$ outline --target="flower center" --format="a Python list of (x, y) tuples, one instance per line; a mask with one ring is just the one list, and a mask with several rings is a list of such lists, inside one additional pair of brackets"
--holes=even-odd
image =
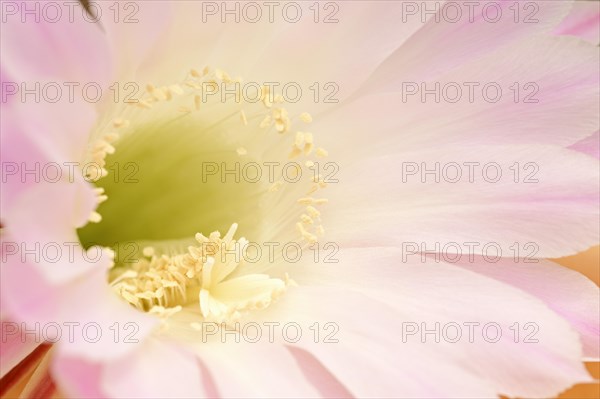
[(212, 232), (208, 238), (199, 233), (195, 235), (196, 245), (189, 246), (186, 252), (172, 256), (156, 254), (153, 247), (144, 247), (144, 257), (140, 259), (129, 269), (119, 274), (111, 283), (116, 292), (132, 305), (141, 310), (168, 316), (180, 311), (185, 306), (199, 307), (200, 313), (204, 319), (219, 322), (230, 322), (240, 317), (242, 312), (266, 307), (283, 292), (292, 281), (286, 275), (284, 280), (255, 273), (229, 278), (237, 269), (243, 267), (244, 255), (248, 241), (242, 237), (239, 241), (233, 239), (238, 225), (234, 223), (222, 239), (219, 232)]
[(247, 156), (243, 159), (237, 154), (235, 141), (227, 141), (229, 132), (184, 118), (136, 127), (117, 144), (119, 150), (107, 157), (108, 175), (97, 182), (111, 200), (102, 203), (97, 210), (102, 216), (101, 223), (87, 225), (79, 234), (85, 243), (97, 239), (101, 245), (112, 246), (116, 243), (136, 243), (191, 238), (197, 231), (208, 232), (216, 230), (226, 230), (233, 221), (239, 222), (248, 235), (261, 224), (263, 210), (256, 203), (269, 187), (262, 181), (252, 182), (241, 178), (242, 165), (255, 160)]
[[(296, 118), (305, 123), (312, 121), (309, 115), (289, 116), (281, 98), (262, 86), (259, 93), (260, 101), (252, 103), (242, 97), (240, 82), (221, 71), (206, 69), (202, 73), (192, 69), (183, 82), (163, 87), (148, 85), (141, 99), (118, 110), (100, 124), (92, 138), (86, 159), (99, 167), (86, 169), (89, 177), (97, 186), (99, 206), (79, 235), (84, 246), (99, 245), (111, 247), (115, 252), (115, 265), (110, 274), (109, 283), (120, 296), (138, 309), (168, 316), (190, 306), (203, 318), (224, 321), (238, 317), (242, 312), (267, 306), (291, 283), (286, 274), (277, 279), (256, 271), (244, 260), (249, 243), (245, 238), (233, 239), (238, 229), (258, 244), (269, 241), (296, 241), (311, 244), (323, 233), (318, 207), (327, 201), (315, 195), (326, 186), (320, 177), (313, 172), (314, 157), (326, 156), (326, 150), (314, 148), (312, 133), (291, 131)], [(218, 231), (228, 231), (223, 238)]]

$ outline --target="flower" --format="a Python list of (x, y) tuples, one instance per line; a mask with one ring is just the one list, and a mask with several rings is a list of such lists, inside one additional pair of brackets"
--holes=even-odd
[[(87, 328), (83, 334), (55, 340), (50, 373), (63, 393), (75, 397), (433, 397), (552, 396), (575, 383), (591, 380), (581, 363), (582, 357), (598, 358), (598, 288), (583, 277), (544, 259), (581, 252), (598, 241), (598, 160), (569, 148), (598, 130), (598, 54), (592, 43), (549, 34), (570, 11), (568, 2), (535, 2), (537, 24), (514, 23), (512, 17), (493, 23), (484, 18), (456, 23), (430, 15), (406, 20), (406, 4), (342, 3), (338, 24), (315, 23), (310, 17), (294, 24), (283, 18), (273, 22), (228, 24), (210, 16), (205, 3), (139, 5), (139, 24), (128, 25), (102, 20), (103, 29), (82, 19), (67, 24), (7, 22), (2, 38), (4, 82), (88, 82), (115, 97), (90, 105), (89, 98), (43, 103), (9, 100), (3, 105), (2, 158), (7, 182), (2, 191), (3, 252), (7, 260), (2, 269), (2, 310), (11, 321)], [(261, 83), (256, 102), (224, 100), (207, 93), (227, 92), (241, 81), (237, 74), (253, 82), (293, 82), (306, 89), (314, 83), (336, 82), (338, 104), (322, 103), (305, 94), (294, 104)], [(257, 162), (296, 162), (283, 179), (269, 183), (210, 181), (214, 167), (234, 164), (245, 157)], [(254, 263), (247, 260), (255, 242), (292, 243), (306, 249), (325, 238), (332, 242), (336, 263), (322, 263), (310, 258), (293, 263), (282, 254)], [(510, 91), (510, 96), (429, 101), (407, 93), (425, 83), (453, 88), (456, 82), (486, 82)], [(467, 178), (426, 179), (436, 165), (480, 165), (511, 174), (509, 180), (485, 173), (476, 182), (473, 168)], [(26, 179), (12, 167), (33, 168), (56, 164), (62, 178)], [(28, 248), (51, 248), (53, 243), (74, 243), (68, 257), (26, 256)], [(324, 173), (311, 173), (321, 158), (334, 159), (333, 170), (339, 183), (325, 181)], [(453, 258), (471, 248), (489, 244), (495, 251)], [(128, 105), (121, 99), (140, 86), (139, 101)], [(28, 351), (15, 340), (9, 348), (19, 355)], [(252, 327), (270, 334), (256, 342)], [(296, 332), (271, 333), (278, 325)], [(142, 251), (125, 252), (132, 241)], [(512, 2), (497, 5), (508, 14)]]

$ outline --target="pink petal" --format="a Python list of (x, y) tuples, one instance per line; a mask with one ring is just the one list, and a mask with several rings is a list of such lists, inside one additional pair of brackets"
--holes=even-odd
[(464, 66), (438, 79), (442, 86), (456, 82), (482, 82), (481, 87), (491, 81), (503, 90), (499, 102), (485, 101), (482, 92), (478, 92), (473, 103), (469, 101), (465, 90), (462, 100), (455, 104), (444, 101), (437, 107), (430, 102), (420, 107), (416, 101), (410, 101), (420, 112), (434, 113), (435, 117), (429, 119), (421, 118), (421, 123), (413, 120), (420, 130), (437, 131), (438, 140), (456, 141), (463, 138), (487, 144), (494, 142), (516, 142), (555, 143), (561, 145), (569, 145), (597, 130), (600, 117), (597, 111), (600, 107), (599, 85), (600, 77), (597, 72), (600, 68), (600, 60), (597, 54), (597, 47), (569, 38), (559, 38), (549, 37), (520, 42), (481, 60)]
[(135, 352), (103, 368), (102, 373), (102, 388), (110, 398), (146, 398), (150, 397), (157, 398), (191, 398), (206, 397), (202, 384), (202, 371), (195, 356), (175, 345), (161, 340), (152, 339), (147, 341)]
[[(220, 397), (217, 392), (208, 390), (211, 384), (210, 377), (202, 379), (202, 389), (192, 392), (188, 391), (196, 388), (200, 377), (199, 369), (206, 376), (205, 366), (199, 362), (196, 369), (192, 359), (171, 345), (154, 342), (141, 348), (129, 357), (117, 359), (113, 362), (92, 362), (76, 357), (67, 356), (61, 353), (55, 355), (52, 367), (52, 373), (61, 391), (70, 397), (89, 398), (111, 397), (115, 398), (128, 397), (175, 397), (182, 392), (188, 392), (194, 397), (204, 397), (215, 398)], [(134, 370), (126, 368), (137, 362), (142, 362), (141, 366), (144, 371), (152, 373), (148, 375), (141, 375)], [(124, 375), (116, 375), (114, 382), (106, 380), (114, 374), (114, 370), (123, 370)], [(180, 366), (187, 373), (181, 376), (175, 375)], [(137, 391), (138, 387), (148, 395), (144, 396)], [(174, 374), (174, 380), (164, 380)], [(160, 365), (168, 366), (167, 373)], [(147, 380), (156, 385), (148, 385)], [(152, 388), (157, 390), (148, 393)], [(182, 381), (182, 377), (190, 379)], [(161, 386), (156, 388), (157, 383)]]
[(200, 343), (196, 344), (196, 352), (213, 376), (219, 393), (224, 398), (240, 397), (249, 398), (290, 398), (301, 397), (312, 398), (320, 396), (316, 387), (312, 385), (301, 370), (297, 362), (298, 358), (292, 355), (284, 344), (263, 342), (251, 343), (242, 340), (238, 344), (232, 340), (225, 343), (216, 342)]
[(550, 308), (570, 322), (573, 327), (579, 332), (583, 343), (583, 355), (597, 362), (600, 355), (599, 343), (600, 315), (600, 296), (598, 287), (583, 275), (549, 261), (538, 260), (534, 263), (526, 259), (521, 259), (516, 262), (511, 259), (502, 259), (499, 263), (489, 264), (479, 258), (471, 262), (464, 258), (459, 265), (473, 271), (521, 289), (526, 292), (537, 297), (546, 303)]
[(31, 262), (50, 282), (63, 282), (77, 277), (94, 268), (102, 267), (105, 271), (111, 260), (108, 256), (98, 257), (96, 252), (89, 255), (89, 259), (95, 259), (95, 262), (87, 261), (87, 254), (80, 245), (75, 229), (86, 224), (91, 213), (96, 207), (95, 195), (91, 187), (80, 178), (71, 183), (65, 182), (41, 182), (23, 192), (3, 219), (11, 238), (4, 242), (8, 262)]
[[(315, 118), (314, 130), (320, 132), (320, 143), (331, 148), (339, 142), (339, 136), (343, 131), (345, 144), (357, 147), (357, 151), (368, 153), (393, 152), (410, 148), (425, 148), (433, 142), (438, 146), (460, 143), (539, 143), (569, 146), (598, 130), (600, 101), (598, 91), (600, 77), (597, 72), (600, 68), (597, 47), (570, 37), (536, 37), (506, 47), (480, 59), (462, 65), (454, 70), (431, 79), (405, 79), (393, 92), (363, 97), (328, 114)], [(367, 131), (370, 139), (364, 140)]]
[[(3, 176), (2, 187), (0, 191), (0, 208), (3, 220), (12, 204), (18, 197), (22, 191), (34, 185), (36, 180), (33, 174), (24, 175), (25, 170), (35, 170), (37, 164), (41, 170), (42, 166), (48, 164), (47, 158), (40, 148), (32, 142), (31, 138), (24, 134), (22, 128), (18, 125), (14, 119), (3, 117), (0, 122), (0, 128), (2, 133), (0, 136), (0, 156), (2, 164), (2, 172)], [(3, 115), (7, 110), (8, 106), (3, 109)]]
[[(558, 24), (569, 11), (571, 5), (567, 2), (542, 1), (536, 2), (518, 2), (508, 0), (496, 2), (493, 10), (483, 13), (484, 3), (477, 3), (478, 7), (473, 12), (473, 18), (470, 17), (469, 2), (449, 2), (441, 7), (440, 15), (456, 15), (455, 9), (460, 6), (462, 18), (455, 22), (451, 18), (431, 18), (426, 25), (415, 34), (386, 60), (364, 86), (365, 90), (371, 91), (386, 88), (399, 88), (400, 82), (429, 80), (469, 61), (474, 60), (492, 52), (505, 45), (523, 40), (534, 35), (548, 31)], [(521, 12), (517, 23), (515, 23), (514, 7), (520, 8)], [(496, 8), (501, 8), (501, 17), (493, 23)], [(532, 14), (537, 23), (527, 22), (527, 16)], [(420, 3), (419, 11), (425, 10), (425, 3)], [(422, 14), (417, 14), (413, 18), (417, 18)], [(453, 10), (446, 11), (447, 7)]]
[[(53, 103), (42, 102), (36, 103), (31, 101), (15, 103), (10, 110), (9, 116), (14, 119), (13, 124), (14, 134), (24, 134), (37, 146), (38, 150), (44, 154), (49, 161), (58, 162), (63, 168), (66, 162), (70, 162), (80, 169), (84, 169), (89, 164), (85, 164), (81, 161), (87, 153), (93, 126), (98, 116), (93, 104), (88, 103), (81, 99), (76, 99), (71, 103), (65, 95), (59, 102)], [(31, 169), (31, 165), (26, 165)]]
[[(65, 320), (70, 314), (74, 316), (70, 319), (79, 322), (83, 333), (71, 343), (63, 339), (59, 343), (59, 350), (64, 354), (94, 361), (112, 359), (125, 356), (133, 356), (132, 351), (145, 347), (147, 339), (160, 323), (156, 318), (132, 308), (129, 304), (122, 300), (109, 288), (106, 282), (106, 275), (98, 273), (101, 275), (90, 276), (88, 282), (81, 282), (71, 289), (61, 300), (60, 309), (70, 309), (62, 315)], [(86, 335), (85, 328), (94, 324), (94, 327), (88, 329)], [(101, 336), (96, 336), (96, 331), (101, 332)]]
[[(357, 397), (492, 397), (499, 394), (522, 397), (551, 397), (575, 383), (591, 380), (581, 362), (581, 348), (578, 336), (563, 319), (547, 308), (543, 302), (511, 286), (443, 262), (437, 263), (430, 260), (403, 262), (400, 248), (344, 249), (338, 253), (339, 263), (305, 265), (293, 275), (301, 286), (290, 291), (275, 305), (265, 311), (264, 319), (299, 323), (309, 334), (297, 344), (310, 352)], [(315, 323), (336, 323), (335, 343), (324, 343), (322, 337), (315, 343), (312, 331), (307, 328)], [(462, 335), (457, 342), (448, 329), (436, 344), (434, 334), (422, 336), (423, 326), (433, 330), (437, 321), (441, 328), (455, 322), (461, 326)], [(482, 328), (486, 323), (497, 323), (503, 334), (494, 344), (495, 334), (489, 332), (484, 340)], [(409, 336), (404, 323), (416, 323), (419, 329), (417, 334)], [(468, 322), (480, 323), (469, 342)], [(514, 339), (515, 323), (519, 323), (520, 338)], [(538, 327), (534, 334), (525, 327), (526, 323)], [(538, 341), (528, 343), (524, 338), (529, 333)]]
[(574, 144), (570, 148), (584, 153), (592, 156), (600, 160), (600, 133), (598, 130), (597, 132), (586, 138)]
[[(335, 212), (330, 212), (325, 222), (331, 239), (343, 245), (364, 246), (392, 245), (404, 248), (409, 255), (424, 251), (441, 252), (449, 258), (452, 253), (512, 257), (516, 247), (533, 257), (558, 257), (579, 252), (597, 243), (599, 235), (598, 216), (598, 173), (597, 160), (571, 150), (549, 146), (486, 146), (472, 145), (448, 146), (417, 151), (402, 152), (352, 164), (346, 163), (339, 166), (340, 172), (336, 177), (341, 183), (330, 185), (328, 196), (330, 203), (336, 204)], [(342, 182), (352, 182), (351, 188)]]
[[(2, 305), (22, 327), (34, 332), (32, 339), (38, 343), (49, 338), (55, 345), (57, 351), (70, 356), (76, 356), (94, 361), (103, 360), (117, 357), (135, 349), (156, 326), (157, 320), (132, 308), (113, 293), (107, 285), (107, 266), (101, 262), (97, 264), (91, 263), (94, 267), (86, 273), (81, 273), (73, 280), (48, 281), (45, 274), (40, 272), (40, 266), (10, 259), (3, 266), (1, 270)], [(78, 265), (68, 264), (62, 266), (77, 269)]]
[(596, 1), (575, 1), (571, 12), (559, 26), (554, 31), (555, 34), (564, 35), (570, 35), (577, 36), (590, 41), (596, 45), (600, 44), (600, 4)]
[(107, 397), (107, 395), (103, 390), (101, 385), (102, 367), (102, 363), (95, 363), (81, 359), (62, 355), (59, 353), (53, 357), (52, 371), (52, 375), (60, 389), (60, 391), (70, 397), (85, 398), (96, 398)]
[(319, 391), (322, 398), (352, 398), (351, 394), (346, 387), (341, 384), (329, 370), (314, 357), (311, 353), (294, 346), (290, 346), (288, 349), (296, 359), (299, 366), (305, 374), (307, 378)]
[[(73, 22), (69, 22), (69, 9), (60, 3), (55, 3), (61, 8), (62, 20), (57, 22), (51, 22), (51, 18), (41, 18), (38, 12), (38, 23), (35, 15), (30, 14), (23, 24), (21, 7), (27, 7), (24, 3), (13, 3), (19, 9), (16, 14), (5, 14), (6, 24), (3, 20), (3, 34), (0, 42), (3, 50), (2, 66), (10, 76), (20, 82), (30, 82), (56, 80), (64, 82), (96, 82), (103, 86), (107, 83), (110, 77), (110, 55), (105, 37), (98, 24), (91, 23), (84, 20), (81, 7), (75, 7)], [(35, 7), (42, 8), (44, 3), (26, 5), (31, 9)]]
[[(20, 260), (8, 259), (0, 270), (1, 276), (0, 283), (2, 299), (2, 308), (10, 313), (15, 320), (20, 323), (24, 322), (34, 326), (38, 323), (50, 322), (54, 322), (55, 315), (59, 314), (59, 293), (55, 291), (55, 287), (49, 286), (39, 273), (29, 264)], [(31, 337), (40, 343), (40, 337)], [(24, 285), (23, 282), (27, 282), (27, 289), (23, 289)]]

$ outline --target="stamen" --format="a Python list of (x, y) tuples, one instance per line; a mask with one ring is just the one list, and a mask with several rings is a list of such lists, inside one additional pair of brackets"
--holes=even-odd
[[(260, 274), (247, 274), (240, 277), (228, 278), (243, 262), (248, 241), (241, 237), (238, 242), (233, 239), (239, 225), (234, 223), (221, 240), (219, 231), (211, 233), (208, 238), (199, 233), (195, 237), (200, 246), (190, 246), (187, 253), (172, 256), (162, 255), (158, 256), (153, 247), (146, 247), (143, 251), (145, 257), (151, 259), (140, 259), (131, 269), (124, 272), (111, 283), (112, 288), (124, 299), (138, 309), (168, 317), (195, 300), (193, 292), (197, 292), (198, 305), (201, 314), (206, 319), (223, 322), (240, 316), (242, 311), (266, 307), (284, 291), (291, 282), (287, 276), (285, 281)], [(246, 298), (240, 292), (250, 292)]]

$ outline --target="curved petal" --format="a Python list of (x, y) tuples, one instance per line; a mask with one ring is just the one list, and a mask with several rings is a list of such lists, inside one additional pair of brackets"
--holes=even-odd
[[(111, 59), (106, 38), (98, 25), (85, 19), (82, 7), (76, 7), (71, 16), (68, 3), (53, 3), (61, 14), (61, 18), (54, 22), (54, 14), (50, 17), (41, 17), (43, 3), (21, 4), (13, 3), (17, 9), (14, 14), (7, 12), (3, 22), (1, 43), (3, 54), (2, 65), (11, 77), (20, 82), (33, 82), (57, 80), (64, 82), (95, 82), (104, 87), (111, 77)], [(37, 12), (24, 13), (26, 9)]]
[(591, 42), (596, 45), (600, 44), (600, 4), (596, 1), (575, 1), (571, 12), (565, 19), (554, 31), (555, 34), (564, 35), (571, 35), (583, 38)]
[(136, 78), (136, 74), (156, 45), (159, 38), (165, 34), (167, 30), (175, 24), (173, 14), (174, 2), (164, 1), (156, 2), (125, 3), (117, 5), (115, 3), (101, 2), (94, 3), (94, 7), (99, 10), (104, 17), (101, 21), (102, 27), (105, 32), (115, 64), (115, 76), (122, 80)]
[[(10, 79), (11, 91), (6, 93), (12, 101), (8, 113), (13, 129), (28, 136), (48, 159), (53, 161), (78, 162), (78, 167), (83, 168), (82, 162), (85, 154), (88, 136), (96, 119), (95, 104), (110, 97), (107, 86), (112, 76), (112, 59), (106, 37), (99, 24), (90, 20), (80, 4), (58, 3), (47, 4), (41, 3), (15, 3), (6, 9), (16, 7), (16, 12), (5, 15), (6, 22), (3, 26), (2, 45), (3, 51), (2, 70)], [(61, 15), (56, 22), (51, 19), (46, 12)]]
[(400, 248), (381, 248), (346, 249), (339, 252), (339, 263), (312, 265), (297, 271), (294, 276), (300, 286), (284, 296), (279, 303), (264, 311), (264, 320), (295, 322), (305, 326), (328, 322), (336, 324), (335, 341), (328, 343), (322, 338), (315, 342), (312, 333), (297, 344), (310, 352), (358, 397), (493, 397), (499, 394), (522, 397), (551, 397), (574, 383), (592, 381), (581, 362), (581, 345), (577, 335), (566, 322), (534, 297), (510, 286), (453, 265), (433, 262), (427, 259), (422, 262), (403, 262)]
[[(18, 322), (30, 330), (39, 332), (35, 336), (36, 342), (40, 343), (46, 339), (51, 339), (60, 353), (93, 361), (115, 358), (135, 349), (156, 326), (157, 320), (132, 308), (110, 291), (106, 282), (106, 268), (99, 264), (91, 272), (81, 276), (75, 281), (69, 281), (61, 284), (51, 283), (44, 279), (37, 268), (26, 263), (16, 262), (8, 262), (3, 265), (1, 285), (3, 298), (3, 304)], [(47, 329), (52, 332), (59, 330), (56, 336), (42, 333)]]
[[(18, 92), (7, 99), (7, 104), (3, 106), (3, 116), (1, 124), (2, 136), (3, 183), (8, 187), (8, 194), (3, 192), (11, 201), (15, 194), (35, 183), (49, 181), (80, 181), (83, 174), (81, 171), (92, 166), (84, 163), (88, 149), (90, 133), (97, 117), (93, 104), (82, 98), (64, 93), (55, 101), (51, 101), (39, 94), (37, 99), (30, 94), (23, 98)], [(3, 208), (8, 205), (3, 202)]]
[(197, 345), (196, 352), (213, 376), (219, 393), (224, 398), (289, 398), (302, 397), (311, 398), (320, 397), (319, 392), (305, 377), (295, 359), (285, 346), (279, 343), (251, 343), (242, 341), (238, 343), (229, 340), (225, 343), (212, 342)]
[[(160, 364), (167, 361), (173, 362), (169, 366), (169, 374), (178, 368), (180, 364), (173, 364), (183, 359), (184, 371), (189, 372), (184, 376), (191, 379), (184, 381), (179, 381), (184, 387), (173, 387), (181, 391), (172, 390), (170, 394), (167, 390), (173, 382), (164, 383), (164, 379), (157, 383), (162, 385), (157, 391), (150, 392), (147, 397), (157, 397), (156, 392), (163, 392), (165, 397), (174, 397), (179, 392), (189, 392), (191, 396), (197, 397), (217, 398), (221, 396), (213, 388), (214, 384), (204, 365), (200, 362), (198, 366), (204, 376), (201, 380), (203, 384), (202, 390), (197, 389), (198, 380), (200, 377), (193, 365), (193, 361), (188, 355), (178, 354), (173, 346), (159, 345), (157, 349), (152, 347), (157, 345), (152, 343), (149, 348), (151, 352), (163, 351), (156, 353), (135, 352), (134, 358), (124, 359), (118, 359), (113, 363), (107, 363), (91, 362), (77, 357), (73, 357), (58, 353), (54, 358), (52, 368), (53, 376), (59, 386), (61, 391), (72, 397), (93, 399), (103, 397), (122, 398), (124, 393), (130, 394), (133, 387), (131, 383), (136, 382), (143, 386), (149, 377), (131, 373), (131, 369), (125, 371), (130, 383), (128, 387), (123, 380), (123, 376), (116, 376), (116, 385), (108, 389), (106, 387), (112, 384), (106, 381), (114, 371), (108, 371), (113, 365), (120, 370), (128, 364), (139, 361), (146, 362), (155, 361), (159, 364), (148, 363), (143, 365), (145, 371), (160, 372)], [(139, 397), (138, 392), (133, 395), (128, 397)], [(160, 357), (166, 354), (165, 359)]]
[(295, 358), (306, 377), (315, 387), (319, 392), (323, 398), (352, 398), (352, 396), (348, 389), (339, 382), (331, 372), (310, 353), (298, 347), (291, 346), (287, 348)]
[(140, 346), (136, 352), (105, 366), (102, 371), (102, 388), (110, 398), (146, 398), (150, 397), (157, 398), (195, 398), (207, 396), (202, 385), (202, 370), (194, 355), (173, 344), (155, 339), (150, 339)]
[(459, 145), (405, 152), (340, 166), (339, 184), (330, 184), (328, 197), (336, 209), (324, 215), (329, 236), (342, 245), (371, 246), (388, 245), (404, 248), (408, 255), (426, 251), (448, 255), (473, 253), (490, 257), (512, 257), (516, 251), (526, 252), (530, 257), (558, 257), (579, 252), (597, 243), (599, 235), (598, 216), (598, 161), (576, 151), (550, 146), (495, 146)]
[(66, 97), (55, 103), (39, 102), (18, 102), (11, 109), (9, 116), (14, 119), (13, 123), (17, 133), (26, 135), (37, 147), (38, 151), (42, 152), (49, 161), (59, 162), (62, 167), (68, 162), (76, 163), (77, 169), (85, 169), (84, 161), (89, 142), (91, 131), (98, 116), (92, 104), (78, 98), (71, 103)]
[(75, 230), (85, 225), (96, 206), (95, 195), (91, 187), (79, 177), (72, 183), (61, 181), (54, 183), (40, 181), (21, 194), (18, 199), (3, 219), (10, 234), (10, 240), (5, 240), (3, 245), (11, 245), (10, 252), (5, 252), (6, 260), (17, 263), (24, 262), (34, 262), (37, 270), (50, 282), (64, 282), (75, 278), (103, 264), (105, 271), (112, 259), (94, 256), (95, 262), (87, 260), (88, 253), (81, 247)]
[[(305, 16), (299, 23), (287, 25), (285, 30), (276, 36), (262, 52), (249, 75), (268, 81), (281, 82), (296, 82), (303, 90), (302, 104), (311, 112), (328, 107), (328, 101), (343, 102), (365, 82), (371, 74), (384, 60), (424, 26), (434, 15), (428, 14), (420, 18), (403, 18), (407, 8), (411, 3), (407, 1), (371, 1), (367, 2), (346, 2), (317, 4), (310, 7), (303, 6)], [(333, 86), (325, 86), (332, 81), (337, 89), (330, 100), (327, 95)], [(322, 91), (315, 98), (315, 90)], [(315, 81), (320, 88), (314, 90)], [(329, 20), (338, 21), (331, 24)]]
[[(570, 10), (571, 2), (525, 1), (507, 1), (495, 2), (491, 8), (487, 3), (457, 2), (449, 2), (433, 9), (440, 9), (435, 18), (431, 18), (428, 23), (392, 54), (375, 72), (364, 85), (362, 93), (375, 90), (399, 90), (402, 82), (411, 81), (427, 81), (445, 73), (469, 61), (475, 60), (504, 46), (550, 30), (559, 23)], [(419, 14), (412, 16), (416, 19), (427, 10), (427, 3), (420, 3)], [(457, 22), (453, 16), (460, 15)], [(519, 16), (514, 9), (520, 9)]]
[(522, 259), (517, 260), (503, 259), (494, 264), (487, 263), (480, 258), (471, 261), (464, 259), (459, 262), (460, 266), (521, 289), (525, 292), (537, 297), (546, 303), (550, 308), (570, 322), (573, 327), (579, 332), (583, 345), (583, 355), (593, 361), (597, 361), (600, 356), (600, 295), (598, 287), (583, 275), (549, 261)]
[[(372, 2), (308, 3), (303, 2), (234, 4), (181, 2), (174, 7), (174, 18), (178, 23), (169, 26), (138, 74), (139, 80), (160, 84), (172, 83), (189, 72), (190, 68), (200, 68), (209, 65), (223, 69), (235, 76), (245, 77), (245, 83), (272, 84), (280, 94), (284, 85), (291, 84), (289, 98), (296, 98), (295, 88), (300, 87), (301, 93), (296, 104), (290, 104), (291, 107), (305, 108), (309, 111), (331, 106), (348, 97), (388, 55), (422, 26), (431, 16), (410, 19), (399, 25), (406, 2), (370, 1)], [(323, 99), (335, 91), (326, 103)], [(260, 16), (253, 22), (255, 13)], [(296, 11), (299, 16), (296, 22)]]
[[(2, 190), (0, 190), (0, 212), (2, 220), (18, 197), (23, 191), (33, 186), (36, 182), (35, 173), (26, 174), (26, 170), (34, 172), (38, 164), (41, 172), (42, 165), (48, 164), (48, 158), (39, 147), (32, 142), (31, 138), (24, 134), (21, 126), (15, 123), (15, 119), (2, 117), (0, 123), (0, 157), (2, 164)], [(3, 113), (8, 110), (5, 106)]]
[(56, 353), (53, 358), (51, 369), (52, 376), (59, 387), (60, 391), (70, 397), (85, 398), (96, 398), (107, 397), (100, 383), (102, 370), (102, 364), (88, 361), (79, 358), (66, 356), (60, 353)]
[(597, 47), (574, 38), (566, 37), (537, 37), (515, 44), (428, 80), (404, 79), (397, 91), (362, 97), (328, 114), (316, 117), (312, 129), (323, 133), (320, 141), (331, 148), (340, 142), (340, 134), (344, 135), (344, 142), (367, 154), (393, 152), (410, 148), (425, 148), (434, 142), (439, 146), (461, 142), (490, 144), (495, 143), (538, 143), (568, 146), (588, 136), (598, 129), (600, 104)]
[(594, 157), (600, 160), (600, 131), (597, 132), (586, 138), (576, 143), (569, 147), (570, 148), (584, 153)]

